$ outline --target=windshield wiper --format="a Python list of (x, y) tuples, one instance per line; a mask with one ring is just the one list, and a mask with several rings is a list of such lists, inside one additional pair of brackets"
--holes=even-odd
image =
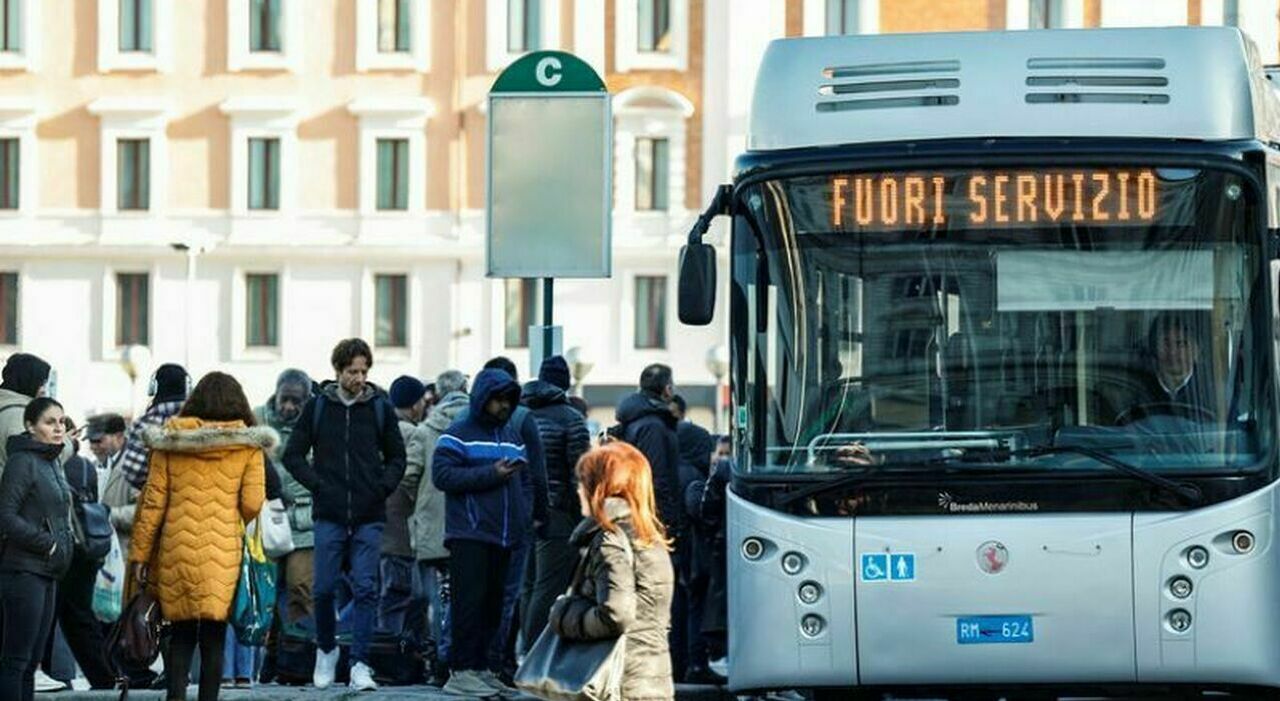
[(1101, 451), (1089, 447), (1072, 445), (1045, 445), (1010, 452), (1015, 456), (1035, 457), (1059, 454), (1074, 454), (1087, 457), (1112, 468), (1130, 477), (1145, 482), (1170, 493), (1189, 506), (1200, 505), (1204, 499), (1200, 488), (1193, 484), (1178, 482), (1141, 468)]
[[(1192, 506), (1202, 503), (1203, 497), (1200, 489), (1192, 484), (1180, 483), (1138, 467), (1100, 451), (1088, 447), (1068, 445), (1046, 445), (1023, 449), (970, 451), (960, 455), (950, 456), (928, 461), (933, 464), (941, 464), (963, 462), (1003, 462), (1015, 457), (1035, 457), (1058, 454), (1074, 454), (1090, 458), (1136, 480), (1145, 482), (1171, 494), (1187, 505)], [(834, 491), (862, 482), (867, 477), (867, 470), (856, 474), (846, 475), (830, 481), (810, 486), (780, 497), (779, 502), (783, 506), (827, 492)]]

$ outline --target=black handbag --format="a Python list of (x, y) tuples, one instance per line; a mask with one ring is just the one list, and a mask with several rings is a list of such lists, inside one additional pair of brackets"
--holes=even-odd
[[(548, 625), (542, 632), (520, 665), (514, 677), (515, 685), (521, 690), (539, 698), (551, 701), (621, 701), (626, 649), (626, 634), (613, 638), (581, 641), (561, 639)], [(568, 595), (575, 593), (585, 574), (587, 559), (584, 555), (575, 571)]]
[(117, 679), (121, 687), (120, 701), (127, 701), (129, 692), (128, 677), (121, 672), (126, 666), (147, 667), (154, 663), (160, 653), (160, 642), (166, 626), (159, 602), (147, 588), (145, 582), (138, 582), (138, 593), (130, 599), (117, 622), (113, 625), (107, 640), (108, 657), (116, 671)]

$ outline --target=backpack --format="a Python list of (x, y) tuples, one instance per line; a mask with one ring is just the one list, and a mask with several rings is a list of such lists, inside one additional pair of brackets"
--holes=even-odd
[[(379, 397), (374, 400), (375, 418), (378, 435), (382, 435), (386, 423), (387, 401), (385, 398)], [(318, 394), (315, 398), (315, 406), (313, 414), (312, 427), (312, 433), (313, 437), (319, 434), (321, 419), (324, 407), (327, 401), (323, 394)]]
[[(109, 508), (103, 504), (86, 499), (85, 495), (76, 493), (80, 490), (72, 490), (72, 528), (76, 555), (86, 560), (96, 562), (104, 560), (111, 550), (111, 541), (115, 531), (110, 523)], [(84, 472), (82, 484), (87, 485), (89, 480), (89, 469), (87, 461), (77, 456)]]

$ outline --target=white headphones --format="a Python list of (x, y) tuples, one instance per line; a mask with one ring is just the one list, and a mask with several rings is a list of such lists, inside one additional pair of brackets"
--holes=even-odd
[[(147, 393), (149, 397), (154, 397), (158, 392), (158, 380), (157, 376), (159, 367), (150, 376)], [(185, 396), (190, 396), (192, 389), (192, 379), (190, 375), (186, 370), (180, 366), (176, 366), (183, 371), (185, 383)]]

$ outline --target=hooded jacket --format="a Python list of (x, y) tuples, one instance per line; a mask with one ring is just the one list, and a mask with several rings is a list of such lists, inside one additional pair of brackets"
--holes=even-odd
[(421, 479), (418, 483), (413, 515), (409, 523), (411, 542), (415, 558), (419, 560), (438, 560), (450, 556), (445, 544), (446, 497), (431, 478), (434, 452), (440, 438), (457, 419), (468, 411), (470, 399), (466, 393), (461, 391), (448, 393), (431, 410), (420, 431), (421, 441), (414, 446), (422, 451), (421, 458), (426, 479)]
[[(308, 400), (295, 426), (283, 458), (285, 468), (313, 495), (312, 514), (315, 519), (350, 526), (386, 522), (385, 500), (399, 484), (405, 470), (405, 448), (393, 408), (384, 391), (369, 383), (351, 405), (347, 405), (340, 396), (338, 383), (331, 382), (322, 388), (319, 395)], [(318, 430), (314, 429), (316, 411), (323, 403)], [(380, 411), (384, 413), (380, 432), (378, 415)], [(380, 402), (385, 404), (380, 410), (376, 405)]]
[(658, 398), (645, 393), (636, 393), (625, 398), (617, 408), (615, 416), (623, 430), (623, 440), (637, 448), (647, 459), (651, 468), (660, 520), (673, 535), (683, 529), (684, 520), (683, 496), (679, 474), (680, 455), (676, 430), (677, 421), (666, 403)]
[(552, 607), (547, 625), (565, 640), (595, 640), (626, 636), (621, 697), (630, 701), (671, 699), (675, 697), (668, 639), (675, 580), (671, 559), (665, 548), (657, 544), (642, 548), (635, 545), (628, 504), (622, 498), (610, 498), (605, 501), (605, 511), (617, 530), (605, 531), (594, 518), (584, 520), (570, 538), (574, 545), (586, 550), (570, 593), (560, 597)]
[[(475, 378), (468, 414), (453, 423), (438, 440), (432, 459), (432, 482), (446, 494), (446, 544), (454, 540), (476, 540), (508, 548), (519, 545), (527, 533), (530, 516), (526, 509), (525, 492), (532, 489), (525, 446), (520, 434), (509, 422), (498, 424), (483, 409), (491, 398), (506, 395), (514, 407), (519, 400), (520, 386), (502, 370), (486, 369)], [(525, 461), (525, 466), (505, 477), (498, 472), (495, 463), (502, 459)]]
[(31, 573), (59, 580), (70, 566), (73, 549), (73, 541), (69, 516), (71, 492), (57, 461), (63, 445), (40, 443), (28, 434), (24, 433), (7, 438), (7, 464), (0, 482), (0, 532), (5, 540), (0, 556), (0, 571)]
[(577, 517), (579, 510), (575, 469), (579, 458), (590, 448), (590, 436), (583, 416), (569, 404), (564, 390), (548, 382), (537, 380), (526, 384), (523, 390), (521, 403), (530, 410), (538, 428), (547, 478), (547, 487), (550, 507)]
[(289, 519), (292, 537), (295, 549), (310, 549), (314, 547), (314, 539), (312, 515), (312, 495), (283, 465), (284, 448), (288, 443), (297, 424), (297, 418), (292, 422), (285, 422), (274, 410), (275, 400), (274, 396), (262, 406), (255, 409), (255, 418), (259, 425), (269, 426), (276, 431), (280, 438), (280, 443), (268, 453), (271, 468), (276, 471), (281, 481), (282, 497)]
[(230, 614), (241, 566), (243, 525), (257, 516), (265, 499), (264, 452), (278, 445), (278, 435), (268, 427), (246, 427), (242, 421), (214, 422), (192, 417), (174, 417), (163, 428), (149, 427), (143, 437), (151, 453), (149, 477), (138, 503), (129, 558), (131, 563), (151, 563), (150, 585), (155, 588), (166, 621), (204, 620), (225, 621)]

